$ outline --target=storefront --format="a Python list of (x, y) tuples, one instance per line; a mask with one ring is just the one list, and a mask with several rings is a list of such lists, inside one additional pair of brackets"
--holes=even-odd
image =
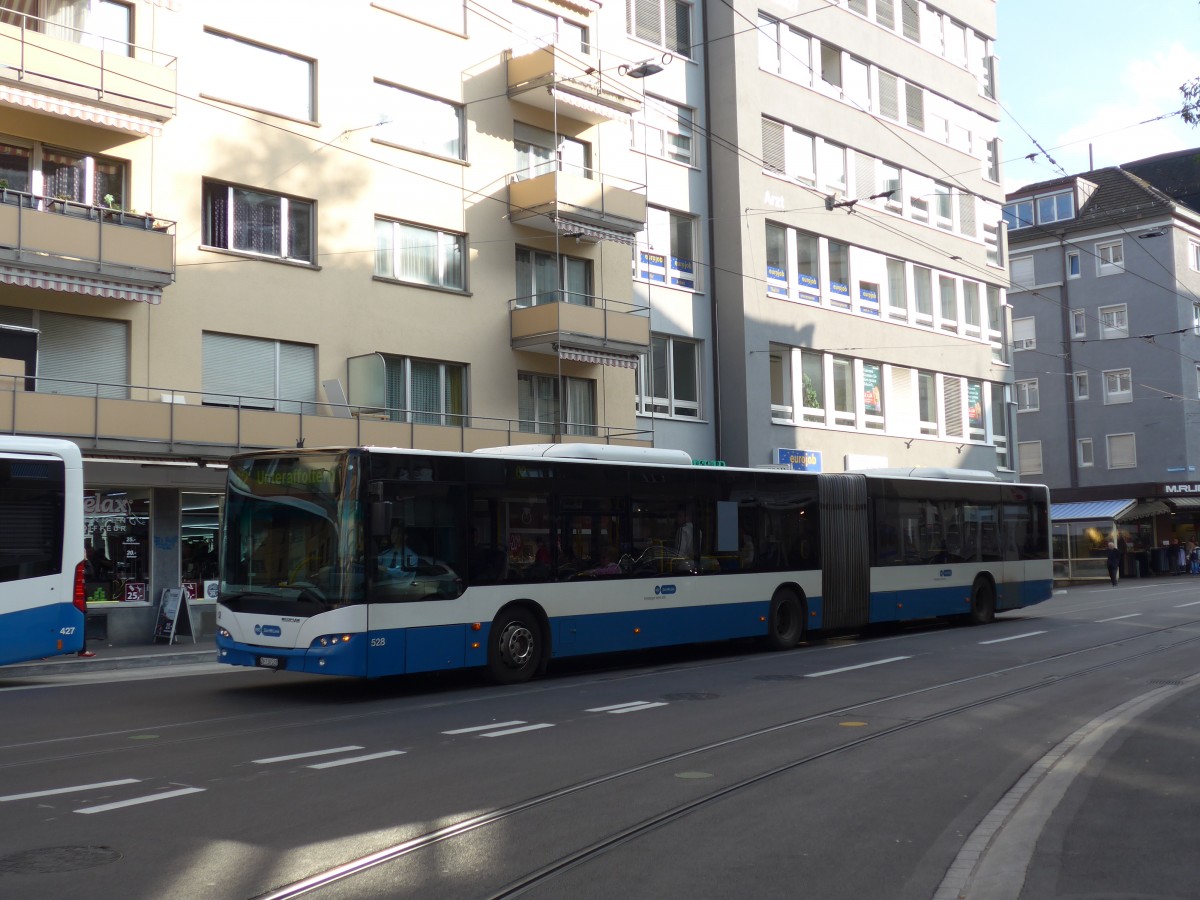
[(1160, 496), (1137, 500), (1129, 499), (1051, 503), (1055, 580), (1107, 580), (1106, 559), (1108, 540), (1123, 550), (1121, 575), (1127, 578), (1182, 574), (1187, 567), (1186, 561), (1181, 562), (1181, 547), (1185, 558), (1190, 546), (1194, 546), (1200, 533), (1200, 497), (1174, 496), (1167, 491), (1172, 486), (1162, 485), (1157, 492)]
[(210, 637), (215, 631), (215, 605), (225, 467), (163, 460), (87, 459), (85, 451), (85, 593), (88, 608), (87, 634), (93, 648), (153, 644), (159, 605), (164, 589), (182, 588), (188, 603), (189, 619), (198, 638)]

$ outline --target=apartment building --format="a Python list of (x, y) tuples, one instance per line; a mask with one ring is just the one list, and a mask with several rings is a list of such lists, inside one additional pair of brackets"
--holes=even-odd
[(1200, 385), (1200, 169), (1196, 149), (1136, 161), (1025, 186), (1009, 194), (1005, 210), (1009, 239), (1014, 367), (1021, 477), (1049, 484), (1054, 502), (1056, 556), (1062, 577), (1104, 576), (1103, 541), (1122, 536), (1129, 551), (1126, 573), (1170, 572), (1177, 566), (1171, 546), (1195, 541), (1200, 520), (1200, 433), (1196, 428)]
[(720, 456), (735, 464), (774, 464), (827, 472), (883, 467), (968, 468), (1014, 477), (1003, 254), (995, 56), (996, 0), (837, 0), (733, 0), (706, 5), (713, 228), (712, 279), (715, 314)]
[(680, 447), (705, 460), (716, 457), (710, 271), (700, 256), (707, 242), (703, 20), (699, 8), (681, 0), (475, 0), (234, 3), (229, 0), (0, 0), (0, 340), (4, 340), (0, 426), (10, 431), (68, 437), (83, 447), (95, 578), (88, 585), (93, 633), (112, 642), (149, 641), (161, 590), (184, 584), (202, 621), (215, 570), (224, 460), (239, 449), (364, 443), (455, 450), (531, 441), (563, 440)]

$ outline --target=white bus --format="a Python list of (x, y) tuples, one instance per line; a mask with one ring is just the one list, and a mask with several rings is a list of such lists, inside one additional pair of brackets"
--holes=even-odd
[(79, 448), (69, 441), (16, 436), (0, 436), (0, 665), (78, 651), (84, 648), (86, 609), (83, 578), (85, 568), (82, 459)]
[(1047, 489), (1040, 485), (888, 474), (817, 474), (693, 465), (685, 452), (550, 443), (457, 454), (375, 448), (272, 451), (235, 456), (229, 464), (217, 616), (218, 659), (227, 664), (367, 677), (465, 667), (485, 667), (498, 682), (523, 682), (556, 658), (758, 636), (775, 648), (794, 647), (812, 630), (847, 630), (878, 623), (943, 616), (986, 623), (994, 614), (1049, 599), (1052, 581)]

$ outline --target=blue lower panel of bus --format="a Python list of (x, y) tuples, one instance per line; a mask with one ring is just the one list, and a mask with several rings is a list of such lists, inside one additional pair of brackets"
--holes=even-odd
[(871, 623), (891, 622), (954, 615), (964, 615), (970, 612), (971, 585), (956, 585), (947, 587), (916, 589), (884, 593), (871, 594), (869, 619)]
[(763, 602), (730, 604), (679, 609), (658, 609), (619, 613), (559, 617), (552, 622), (553, 635), (552, 648), (554, 658), (562, 657), (760, 636), (766, 633), (765, 617), (770, 604)]
[(998, 586), (997, 610), (1017, 609), (1043, 602), (1049, 599), (1053, 594), (1053, 584), (1051, 579), (1022, 582), (1005, 586)]
[(36, 659), (47, 656), (77, 652), (84, 647), (85, 627), (85, 616), (70, 603), (57, 603), (0, 615), (0, 665)]

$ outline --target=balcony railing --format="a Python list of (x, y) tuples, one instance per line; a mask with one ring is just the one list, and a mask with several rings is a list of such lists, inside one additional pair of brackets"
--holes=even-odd
[[(150, 132), (176, 114), (176, 59), (153, 50), (9, 9), (0, 10), (0, 89), (6, 102), (65, 117), (82, 119), (111, 129)], [(77, 102), (62, 104), (44, 102), (48, 96)]]
[(650, 338), (648, 307), (622, 301), (564, 291), (552, 291), (510, 300), (510, 336), (512, 348), (560, 356), (567, 347), (631, 357), (635, 357), (648, 351)]
[(13, 263), (31, 270), (105, 278), (160, 288), (173, 282), (175, 269), (175, 222), (158, 218), (148, 213), (137, 213), (82, 203), (64, 198), (51, 198), (0, 187), (0, 262)]
[(70, 439), (85, 449), (142, 455), (172, 455), (218, 459), (246, 450), (277, 448), (368, 445), (451, 451), (465, 451), (510, 444), (585, 440), (591, 442), (630, 446), (653, 446), (653, 434), (647, 431), (612, 426), (545, 423), (476, 415), (447, 417), (448, 424), (428, 424), (428, 411), (372, 407), (247, 395), (222, 397), (229, 405), (201, 405), (202, 391), (36, 377), (37, 392), (24, 390), (30, 378), (0, 375), (0, 433), (50, 436)]
[(557, 46), (543, 45), (513, 48), (507, 60), (508, 94), (514, 100), (575, 120), (595, 124), (610, 121), (626, 121), (642, 108), (642, 97), (628, 78), (621, 78), (605, 72), (605, 67), (598, 54), (570, 53)]
[(590, 170), (582, 171), (563, 165), (560, 170), (553, 169), (529, 178), (524, 172), (511, 176), (509, 187), (509, 218), (514, 223), (575, 237), (584, 242), (594, 243), (599, 240), (611, 240), (632, 245), (638, 233), (646, 228), (646, 207), (645, 186), (617, 178), (600, 176)]

